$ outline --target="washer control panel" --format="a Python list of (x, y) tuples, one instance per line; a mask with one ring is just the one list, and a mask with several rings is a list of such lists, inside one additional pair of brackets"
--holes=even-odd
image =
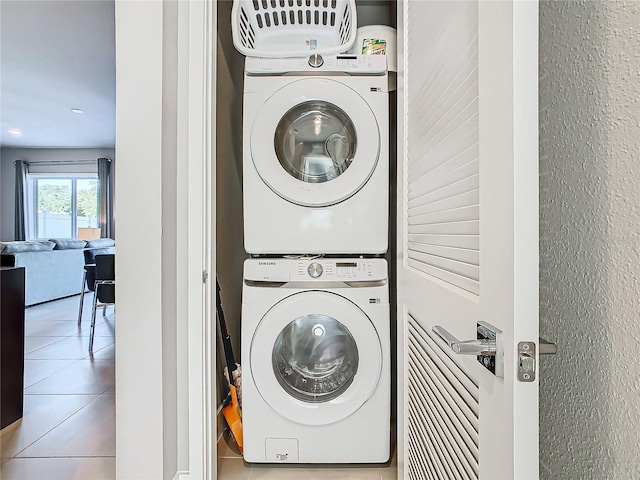
[(332, 282), (366, 282), (387, 280), (388, 276), (386, 260), (381, 258), (342, 258), (338, 259), (312, 258), (289, 258), (269, 259), (253, 258), (245, 261), (244, 276), (245, 280), (261, 282), (308, 282), (313, 281)]

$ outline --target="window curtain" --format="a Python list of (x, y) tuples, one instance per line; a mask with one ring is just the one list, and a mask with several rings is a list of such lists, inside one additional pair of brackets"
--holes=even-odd
[(27, 200), (27, 194), (26, 190), (27, 184), (27, 178), (28, 166), (27, 161), (19, 160), (15, 162), (15, 209), (14, 232), (15, 240), (26, 240), (26, 222)]
[(115, 239), (115, 225), (114, 214), (113, 195), (114, 191), (113, 186), (112, 160), (105, 158), (98, 158), (97, 164), (99, 187), (99, 215), (101, 234), (101, 238), (110, 238)]

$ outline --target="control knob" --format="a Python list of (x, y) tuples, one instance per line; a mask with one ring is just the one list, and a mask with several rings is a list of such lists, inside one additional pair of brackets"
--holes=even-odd
[(317, 68), (321, 67), (324, 63), (324, 60), (322, 56), (316, 53), (310, 56), (308, 61), (309, 65), (313, 68)]
[(321, 276), (323, 272), (323, 268), (322, 265), (316, 262), (314, 262), (309, 265), (307, 270), (309, 275), (313, 278), (317, 278)]

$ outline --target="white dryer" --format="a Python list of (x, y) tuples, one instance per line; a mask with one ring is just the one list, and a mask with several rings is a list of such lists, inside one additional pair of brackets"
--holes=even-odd
[(306, 58), (268, 59), (247, 57), (245, 63), (243, 129), (243, 182), (245, 250), (252, 254), (380, 254), (387, 250), (388, 241), (389, 163), (387, 70), (385, 56), (339, 55), (315, 61)]
[(244, 459), (249, 462), (274, 463), (384, 463), (390, 458), (390, 337), (387, 265), (385, 259), (305, 259), (247, 259), (244, 265), (244, 280), (242, 314), (243, 414)]

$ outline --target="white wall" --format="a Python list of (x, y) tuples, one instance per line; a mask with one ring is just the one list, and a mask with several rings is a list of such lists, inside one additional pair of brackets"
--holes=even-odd
[(6, 147), (0, 149), (0, 241), (14, 240), (15, 198), (15, 169), (13, 162), (17, 160), (26, 160), (30, 162), (74, 161), (79, 160), (96, 160), (103, 157), (113, 159), (115, 167), (115, 149), (109, 148), (86, 149), (82, 148), (74, 149), (62, 148), (58, 149), (40, 148), (10, 148)]
[[(116, 338), (116, 478), (124, 480), (159, 480), (165, 477), (164, 440), (163, 381), (165, 376), (170, 376), (176, 365), (165, 365), (163, 357), (163, 303), (163, 111), (163, 8), (161, 2), (140, 2), (118, 1), (116, 5), (116, 141), (120, 161), (115, 184), (118, 201), (116, 212), (118, 219), (118, 256), (116, 263), (118, 324)], [(165, 461), (175, 463), (174, 456)]]
[(623, 479), (640, 478), (640, 376), (637, 371), (640, 342), (640, 67), (640, 1), (609, 2), (584, 0), (540, 2), (540, 282), (541, 336), (558, 342), (559, 355), (541, 360), (540, 421), (541, 475), (547, 479)]

